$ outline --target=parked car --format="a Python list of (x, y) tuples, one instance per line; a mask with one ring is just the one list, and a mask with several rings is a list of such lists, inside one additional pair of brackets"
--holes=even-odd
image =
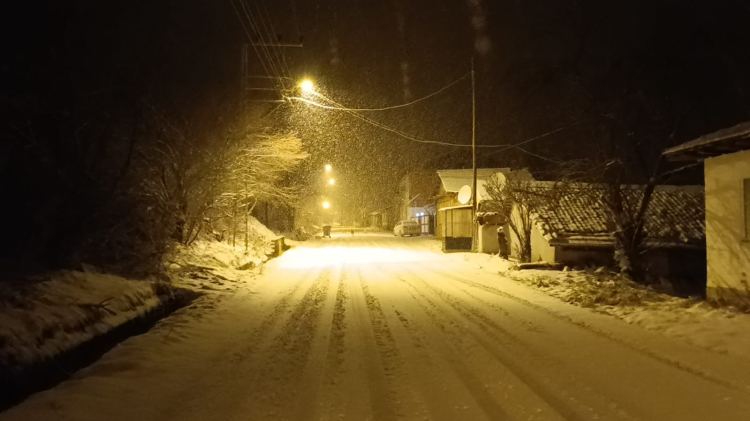
[(403, 236), (407, 235), (412, 236), (417, 235), (421, 235), (421, 227), (419, 223), (415, 221), (411, 220), (405, 220), (398, 222), (394, 228), (394, 236)]

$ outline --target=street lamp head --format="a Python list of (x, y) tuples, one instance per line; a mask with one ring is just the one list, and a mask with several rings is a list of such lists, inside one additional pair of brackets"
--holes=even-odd
[(303, 92), (312, 92), (314, 88), (313, 82), (308, 79), (304, 79), (300, 84), (300, 88), (301, 88)]
[(333, 185), (335, 184), (335, 180), (332, 178), (333, 179), (329, 179), (328, 183), (329, 185)]
[(325, 171), (328, 172), (332, 171), (332, 166), (329, 164), (328, 163), (325, 167)]
[(326, 201), (324, 203), (323, 201), (322, 207), (326, 209), (330, 208), (330, 203)]

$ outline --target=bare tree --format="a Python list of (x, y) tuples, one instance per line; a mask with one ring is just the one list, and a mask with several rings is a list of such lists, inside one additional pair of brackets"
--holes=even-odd
[(649, 218), (649, 212), (655, 192), (659, 185), (667, 183), (671, 177), (683, 171), (688, 170), (700, 164), (696, 163), (687, 165), (669, 170), (664, 170), (663, 159), (658, 157), (652, 174), (644, 184), (637, 185), (625, 184), (627, 177), (624, 173), (627, 167), (616, 160), (610, 161), (603, 165), (604, 169), (596, 178), (605, 182), (598, 184), (593, 184), (585, 191), (603, 204), (611, 222), (611, 232), (614, 242), (614, 259), (621, 273), (628, 276), (637, 281), (646, 281), (647, 269), (645, 256), (649, 249), (648, 243), (649, 235), (646, 229)]
[(518, 240), (514, 246), (515, 252), (521, 262), (530, 262), (532, 254), (531, 243), (531, 236), (533, 225), (540, 210), (552, 203), (558, 202), (571, 186), (567, 183), (549, 182), (537, 182), (525, 171), (520, 171), (501, 176), (493, 176), (485, 185), (486, 192), (492, 200), (499, 203), (499, 207), (509, 226)]
[(154, 213), (161, 214), (166, 223), (172, 226), (172, 238), (180, 243), (189, 244), (195, 240), (200, 232), (205, 214), (214, 204), (220, 192), (219, 188), (227, 166), (234, 137), (230, 129), (222, 124), (220, 113), (216, 112), (200, 116), (182, 116), (176, 113), (171, 114), (152, 105), (146, 129), (151, 139), (149, 143), (138, 149), (143, 177), (142, 186), (143, 193)]
[(301, 140), (291, 133), (262, 133), (248, 135), (232, 149), (231, 157), (228, 162), (226, 172), (221, 184), (221, 204), (225, 215), (231, 215), (232, 242), (235, 243), (238, 207), (243, 209), (245, 224), (245, 247), (249, 245), (248, 222), (249, 216), (259, 201), (270, 202), (295, 207), (299, 196), (299, 191), (295, 184), (287, 183), (286, 176), (298, 165), (309, 156), (304, 150)]

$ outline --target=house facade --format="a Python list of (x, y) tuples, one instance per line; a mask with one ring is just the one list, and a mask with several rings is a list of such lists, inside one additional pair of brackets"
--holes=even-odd
[[(584, 184), (566, 186), (566, 191), (554, 200), (542, 200), (534, 204), (531, 235), (531, 262), (546, 262), (578, 267), (612, 265), (614, 252), (613, 224), (607, 210), (601, 200), (603, 186)], [(705, 234), (703, 190), (702, 186), (657, 186), (653, 194), (646, 217), (644, 229), (647, 237), (646, 265), (650, 276), (677, 278), (689, 280), (693, 283), (702, 282), (705, 276)], [(635, 203), (642, 195), (644, 186), (622, 186), (623, 192)], [(511, 231), (510, 240), (512, 255), (519, 256), (519, 238)], [(532, 185), (541, 192), (554, 186), (551, 182), (535, 181)], [(514, 206), (511, 218), (519, 221), (520, 215), (518, 207)]]
[(473, 235), (473, 229), (477, 231), (477, 244), (476, 251), (486, 253), (495, 253), (499, 252), (498, 233), (499, 228), (507, 235), (507, 229), (504, 218), (498, 215), (490, 197), (486, 194), (485, 185), (490, 178), (498, 176), (502, 177), (511, 172), (511, 168), (483, 168), (477, 170), (477, 215), (487, 215), (479, 221), (474, 218), (471, 199), (465, 203), (461, 203), (458, 198), (458, 191), (465, 186), (473, 186), (473, 169), (462, 169), (442, 170), (437, 172), (441, 182), (439, 194), (437, 200), (437, 222), (436, 237), (443, 239), (444, 251), (466, 251), (472, 249)]
[(664, 156), (673, 161), (704, 161), (706, 238), (707, 278), (707, 298), (713, 302), (750, 305), (750, 121), (703, 136), (694, 140), (665, 151)]
[(439, 179), (434, 171), (414, 171), (406, 174), (400, 181), (399, 186), (400, 205), (399, 210), (399, 220), (414, 220), (421, 224), (423, 235), (431, 235), (435, 234), (436, 228), (437, 206), (436, 202), (440, 187), (440, 183)]

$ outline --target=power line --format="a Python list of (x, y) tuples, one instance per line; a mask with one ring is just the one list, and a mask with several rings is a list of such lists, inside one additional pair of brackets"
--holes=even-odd
[(258, 56), (260, 62), (269, 78), (273, 77), (263, 61), (261, 56), (253, 42), (252, 37), (246, 27), (244, 21), (238, 11), (235, 5), (234, 0), (229, 0), (230, 3), (238, 18), (239, 19), (245, 33), (253, 46), (253, 48)]
[[(345, 108), (335, 101), (319, 93), (314, 93), (318, 96), (339, 106), (333, 109), (346, 112), (372, 125), (393, 133), (412, 141), (420, 143), (443, 145), (441, 146), (462, 147), (471, 148), (472, 144), (460, 144), (423, 139), (410, 135), (363, 116), (352, 110)], [(499, 150), (493, 152), (493, 154), (514, 148), (521, 149), (518, 147), (531, 142), (554, 134), (565, 129), (565, 126), (532, 138), (523, 141), (515, 144), (493, 145), (476, 145), (477, 148), (495, 149), (500, 148)], [(295, 99), (316, 106), (323, 108), (330, 108), (330, 106), (326, 106), (313, 101), (302, 98), (295, 97), (290, 99)]]
[[(286, 62), (285, 56), (283, 50), (279, 47), (274, 51), (278, 51), (277, 58), (281, 56), (280, 63), (286, 71), (286, 76), (291, 77), (291, 72)], [(265, 13), (266, 19), (270, 28), (270, 33), (275, 33), (273, 22), (271, 18), (267, 8), (265, 2), (261, 0), (261, 3), (263, 7), (263, 12)], [(269, 33), (269, 40), (270, 38), (272, 43), (274, 41)], [(256, 8), (258, 8), (258, 1), (256, 0)], [(259, 13), (262, 19), (262, 15), (259, 9)], [(266, 28), (266, 29), (268, 33), (268, 28)], [(264, 26), (265, 28), (265, 21)]]
[[(268, 60), (269, 66), (272, 70), (274, 74), (278, 79), (281, 85), (280, 90), (284, 89), (285, 86), (281, 80), (282, 75), (277, 68), (265, 42), (263, 42), (263, 37), (258, 25), (253, 17), (253, 13), (248, 10), (249, 8), (244, 0), (240, 0), (240, 3), (253, 31), (260, 41), (259, 45), (264, 52)], [(255, 46), (255, 42), (251, 37), (250, 41)], [(262, 62), (262, 57), (259, 56)]]
[(515, 148), (520, 150), (519, 146), (523, 145), (542, 138), (547, 137), (563, 130), (569, 126), (563, 126), (551, 131), (535, 137), (527, 139), (518, 143), (514, 144), (500, 145), (495, 146), (481, 145), (476, 146), (479, 147), (504, 147), (506, 148), (496, 151), (492, 151), (493, 154), (502, 152), (508, 149)]
[[(280, 76), (287, 76), (280, 54), (279, 48), (274, 45), (274, 40), (271, 29), (269, 31), (269, 25), (266, 24), (266, 20), (263, 15), (258, 0), (254, 0), (253, 2), (257, 11), (257, 27), (260, 34), (262, 28), (264, 30), (268, 40), (268, 45), (265, 47), (270, 49), (275, 57), (276, 62), (280, 71)], [(263, 40), (262, 35), (261, 36), (261, 40)], [(284, 87), (287, 86), (283, 83)]]
[(434, 92), (418, 99), (407, 103), (392, 106), (376, 108), (351, 108), (342, 106), (340, 107), (336, 107), (318, 104), (300, 97), (290, 97), (289, 99), (297, 100), (328, 109), (344, 111), (363, 112), (383, 111), (407, 107), (439, 94), (467, 77), (470, 73), (468, 72), (449, 84)]
[(295, 8), (294, 0), (290, 0), (290, 2), (293, 18), (297, 32), (297, 36), (300, 38), (300, 42), (301, 42), (301, 38), (302, 36), (299, 25), (297, 17), (296, 6)]
[(543, 160), (559, 164), (562, 162), (549, 158), (536, 154), (524, 149), (517, 146), (513, 147), (515, 149), (530, 155)]

